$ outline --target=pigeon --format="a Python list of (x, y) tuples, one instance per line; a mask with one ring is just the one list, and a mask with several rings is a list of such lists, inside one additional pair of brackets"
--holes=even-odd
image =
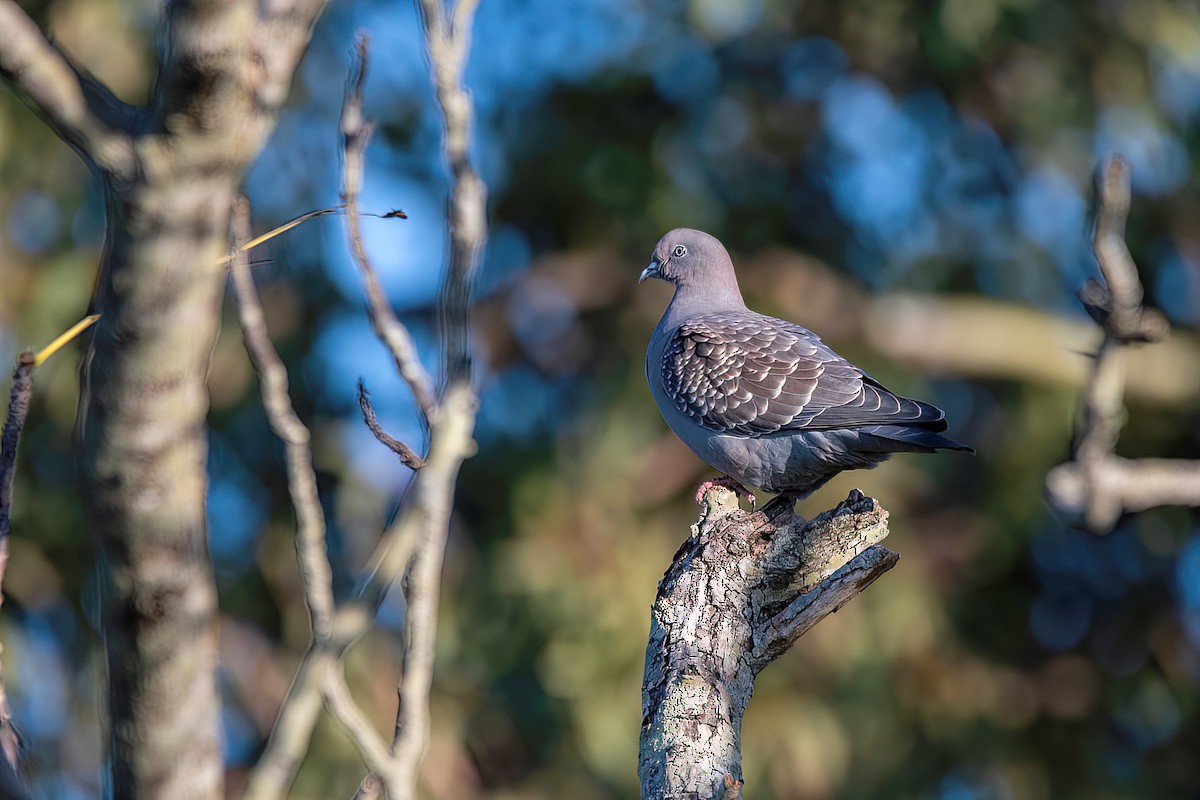
[(712, 484), (726, 485), (754, 502), (748, 486), (802, 500), (843, 470), (873, 468), (897, 452), (931, 453), (940, 450), (975, 451), (941, 434), (948, 427), (942, 410), (928, 403), (899, 396), (832, 350), (819, 336), (799, 325), (749, 310), (743, 300), (730, 256), (719, 240), (701, 231), (683, 228), (670, 231), (659, 241), (638, 283), (654, 277), (675, 284), (674, 295), (652, 335), (647, 349), (646, 372), (651, 393), (668, 426), (701, 459), (726, 477), (701, 485), (697, 501)]

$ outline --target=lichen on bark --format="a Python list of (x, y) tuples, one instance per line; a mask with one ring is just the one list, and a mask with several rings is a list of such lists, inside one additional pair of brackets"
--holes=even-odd
[(639, 767), (642, 795), (647, 800), (713, 800), (740, 797), (742, 786), (740, 728), (758, 673), (821, 619), (839, 608), (898, 562), (899, 555), (877, 544), (888, 534), (887, 513), (877, 502), (855, 491), (838, 506), (807, 522), (793, 513), (792, 504), (781, 498), (756, 512), (741, 511), (732, 492), (716, 486), (704, 495), (702, 514), (665, 574), (653, 607), (643, 686), (643, 713)]

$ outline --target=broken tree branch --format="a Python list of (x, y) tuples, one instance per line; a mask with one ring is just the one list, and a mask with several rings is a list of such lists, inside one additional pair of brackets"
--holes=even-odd
[[(32, 373), (37, 359), (31, 350), (20, 354), (17, 365), (12, 374), (12, 386), (6, 419), (0, 439), (0, 607), (4, 603), (3, 585), (8, 561), (12, 503), (17, 451), (21, 434), (28, 417), (32, 395)], [(15, 728), (0, 662), (0, 762), (0, 791), (17, 798), (28, 796), (20, 780), (20, 738)]]
[(7, 543), (10, 530), (10, 519), (17, 450), (21, 434), (28, 416), (32, 394), (32, 374), (35, 364), (35, 355), (31, 350), (20, 354), (17, 365), (12, 374), (12, 385), (7, 415), (0, 441), (0, 544), (7, 553)]
[(740, 511), (736, 495), (721, 486), (704, 494), (702, 515), (665, 574), (654, 604), (645, 664), (639, 774), (644, 800), (687, 797), (702, 800), (738, 796), (742, 787), (740, 728), (758, 673), (787, 650), (815, 624), (844, 605), (897, 563), (899, 555), (877, 544), (888, 535), (887, 512), (873, 500), (856, 491), (835, 508), (807, 522), (793, 514), (790, 503), (774, 501), (756, 513)]
[[(0, 441), (0, 608), (4, 602), (3, 584), (6, 576), (9, 557), (9, 541), (11, 530), (11, 516), (18, 444), (29, 414), (33, 385), (33, 371), (96, 321), (99, 315), (90, 315), (77, 323), (37, 353), (26, 351), (21, 353), (13, 373), (10, 400)], [(14, 723), (0, 662), (0, 798), (7, 800), (23, 800), (30, 795), (20, 777), (20, 758), (22, 743)], [(0, 656), (4, 648), (0, 644)]]
[(1123, 513), (1140, 511), (1160, 505), (1200, 506), (1200, 463), (1158, 459), (1128, 460), (1113, 455), (1125, 417), (1123, 360), (1131, 343), (1160, 341), (1169, 334), (1169, 325), (1160, 311), (1142, 307), (1143, 292), (1136, 265), (1123, 238), (1130, 205), (1130, 166), (1124, 158), (1116, 154), (1102, 166), (1097, 178), (1097, 216), (1093, 247), (1105, 283), (1090, 279), (1080, 292), (1081, 302), (1103, 331), (1103, 338), (1084, 389), (1079, 427), (1071, 461), (1052, 468), (1046, 478), (1047, 496), (1059, 512), (1097, 532), (1109, 531)]
[(352, 252), (362, 274), (368, 301), (368, 313), (375, 333), (392, 354), (398, 372), (409, 386), (426, 420), (431, 418), (436, 409), (432, 380), (420, 361), (411, 334), (399, 320), (389, 304), (362, 242), (357, 199), (362, 181), (365, 151), (372, 132), (372, 123), (364, 117), (362, 107), (367, 65), (368, 43), (366, 35), (359, 35), (345, 94), (340, 123), (343, 140), (343, 181), (342, 200), (346, 210), (345, 219)]
[(404, 443), (394, 438), (385, 431), (380, 424), (370, 400), (370, 394), (366, 388), (364, 382), (360, 379), (358, 385), (358, 401), (364, 422), (376, 439), (399, 457), (402, 463), (414, 470), (419, 469), (425, 464), (424, 459)]

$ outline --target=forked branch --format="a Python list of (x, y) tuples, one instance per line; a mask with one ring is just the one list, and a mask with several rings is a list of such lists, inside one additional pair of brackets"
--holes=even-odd
[[(343, 108), (341, 126), (344, 150), (343, 194), (350, 244), (366, 285), (369, 313), (377, 335), (391, 351), (398, 370), (413, 391), (425, 421), (430, 424), (430, 451), (425, 459), (381, 431), (364, 390), (359, 391), (365, 420), (377, 436), (413, 468), (420, 468), (399, 516), (382, 537), (351, 598), (337, 607), (326, 635), (316, 634), (290, 689), (260, 763), (250, 777), (245, 797), (251, 800), (274, 800), (286, 793), (311, 737), (321, 703), (336, 717), (354, 741), (371, 772), (361, 784), (359, 796), (376, 796), (385, 791), (391, 800), (415, 798), (418, 772), (427, 743), (440, 579), (459, 465), (472, 453), (476, 401), (470, 380), (467, 320), (471, 287), (486, 234), (485, 191), (466, 159), (466, 148), (449, 152), (454, 178), (450, 208), (451, 260), (441, 304), (449, 382), (438, 399), (409, 334), (388, 305), (361, 240), (356, 200), (362, 177), (364, 150), (372, 128), (362, 113), (362, 92), (365, 79), (366, 41), (360, 38)], [(346, 650), (366, 632), (381, 600), (406, 571), (406, 637), (396, 731), (390, 748), (385, 748), (350, 695), (339, 663)], [(469, 114), (446, 112), (459, 136), (469, 136)], [(465, 37), (451, 51), (458, 60), (451, 71), (459, 76), (465, 52)], [(468, 28), (471, 16), (456, 15), (458, 31)], [(450, 297), (466, 304), (448, 309)], [(459, 97), (469, 103), (460, 85)]]
[(107, 172), (124, 179), (134, 177), (136, 162), (133, 138), (127, 128), (138, 115), (138, 111), (117, 101), (107, 90), (74, 66), (69, 59), (44, 36), (38, 27), (14, 1), (0, 0), (0, 75), (18, 90), (23, 99), (49, 124), (56, 134), (87, 160)]
[(1143, 292), (1136, 265), (1123, 238), (1131, 202), (1130, 165), (1116, 154), (1102, 166), (1097, 179), (1097, 217), (1093, 247), (1105, 283), (1089, 280), (1079, 293), (1082, 303), (1104, 332), (1084, 393), (1072, 460), (1051, 469), (1045, 481), (1049, 500), (1060, 512), (1098, 532), (1110, 530), (1122, 514), (1164, 505), (1200, 506), (1200, 462), (1158, 459), (1128, 460), (1113, 454), (1125, 416), (1123, 359), (1133, 355), (1128, 344), (1159, 341), (1169, 334), (1169, 324), (1159, 310), (1142, 307)]
[(739, 509), (733, 492), (718, 486), (705, 493), (701, 517), (664, 576), (653, 609), (645, 666), (639, 772), (643, 800), (732, 798), (740, 795), (742, 785), (740, 727), (758, 673), (781, 655), (820, 620), (839, 609), (897, 563), (900, 556), (878, 544), (888, 535), (887, 514), (876, 502), (856, 491), (838, 506), (807, 522), (793, 514), (789, 503), (777, 501), (752, 514)]

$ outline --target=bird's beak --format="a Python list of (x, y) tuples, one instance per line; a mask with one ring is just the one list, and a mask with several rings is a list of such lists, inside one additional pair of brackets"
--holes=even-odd
[(638, 282), (639, 284), (650, 278), (661, 278), (660, 267), (659, 261), (653, 260), (641, 273)]

